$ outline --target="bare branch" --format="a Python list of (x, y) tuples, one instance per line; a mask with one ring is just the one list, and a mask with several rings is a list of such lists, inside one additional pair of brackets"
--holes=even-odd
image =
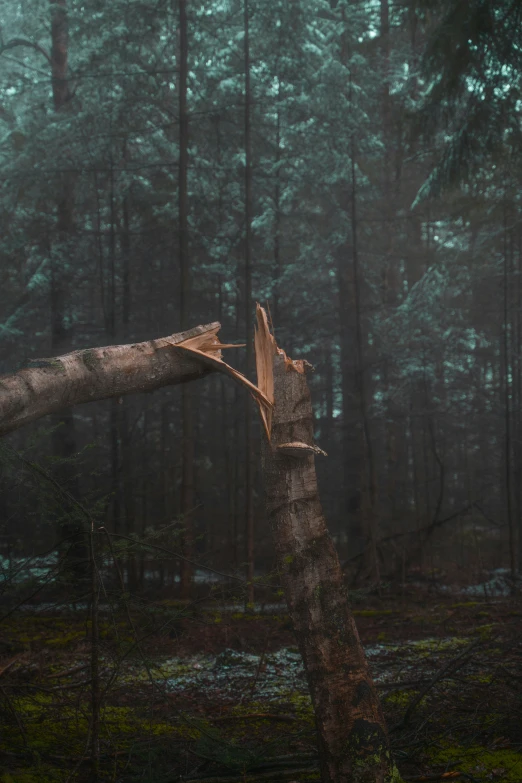
[(0, 55), (4, 53), (5, 51), (19, 47), (31, 48), (40, 54), (45, 57), (45, 58), (51, 66), (52, 64), (51, 56), (45, 49), (35, 42), (21, 38), (15, 38), (0, 46)]

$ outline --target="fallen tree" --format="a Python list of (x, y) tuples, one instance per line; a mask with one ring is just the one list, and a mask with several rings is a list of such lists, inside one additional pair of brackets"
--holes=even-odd
[(89, 349), (35, 362), (11, 376), (0, 377), (0, 434), (5, 434), (43, 416), (80, 403), (155, 389), (194, 380), (214, 371), (223, 372), (246, 387), (258, 402), (266, 437), (263, 447), (263, 465), (268, 519), (271, 525), (279, 570), (290, 615), (303, 660), (316, 718), (323, 783), (395, 783), (400, 779), (391, 758), (384, 717), (349, 605), (337, 553), (327, 530), (318, 495), (314, 456), (323, 453), (313, 442), (313, 412), (306, 378), (307, 362), (291, 360), (277, 345), (269, 329), (264, 310), (258, 306), (255, 342), (258, 383), (257, 387), (222, 360), (221, 351), (229, 346), (221, 344), (217, 336), (220, 325), (214, 322), (176, 335), (137, 344)]
[(218, 321), (169, 336), (140, 343), (93, 348), (75, 351), (59, 357), (31, 360), (28, 366), (13, 374), (0, 377), (0, 435), (4, 435), (44, 416), (78, 404), (141, 392), (150, 392), (165, 386), (181, 384), (198, 379), (218, 369), (247, 386), (258, 400), (261, 392), (221, 359), (221, 350), (237, 346), (221, 344), (217, 336), (220, 326)]

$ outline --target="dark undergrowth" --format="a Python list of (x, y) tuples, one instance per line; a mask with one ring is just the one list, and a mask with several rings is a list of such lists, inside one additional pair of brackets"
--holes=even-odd
[[(100, 596), (94, 671), (92, 617), (89, 604), (26, 604), (4, 618), (0, 626), (0, 782), (5, 783), (65, 783), (69, 781), (121, 781), (238, 780), (318, 780), (317, 753), (312, 709), (291, 627), (282, 607), (266, 607), (264, 614), (235, 607), (231, 596), (220, 603), (207, 600), (184, 606), (166, 599), (131, 601), (127, 595), (111, 602)], [(400, 598), (390, 593), (381, 599), (364, 595), (354, 606), (357, 622), (384, 706), (398, 767), (405, 780), (460, 779), (464, 781), (522, 782), (522, 676), (521, 603), (511, 598), (469, 601), (402, 593)]]

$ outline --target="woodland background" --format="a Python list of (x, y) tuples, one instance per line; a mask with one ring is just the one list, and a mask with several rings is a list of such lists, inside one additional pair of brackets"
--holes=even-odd
[[(255, 301), (268, 302), (279, 346), (316, 367), (310, 379), (319, 444), (330, 456), (317, 462), (323, 506), (342, 556), (355, 566), (370, 540), (378, 553), (359, 573), (375, 580), (420, 567), (444, 569), (446, 579), (465, 581), (482, 569), (503, 566), (516, 570), (522, 557), (522, 359), (522, 228), (520, 198), (520, 3), (284, 0), (217, 0), (211, 3), (159, 0), (68, 1), (2, 0), (0, 7), (0, 373), (11, 373), (30, 360), (96, 345), (142, 341), (215, 320), (221, 321), (223, 342), (251, 343)], [(65, 530), (70, 511), (45, 502), (28, 464), (36, 461), (114, 533), (153, 541), (215, 568), (237, 570), (254, 557), (256, 574), (271, 568), (272, 557), (259, 474), (261, 427), (243, 390), (212, 376), (188, 387), (86, 405), (13, 434), (4, 440), (0, 481), (0, 537), (4, 563), (51, 547)], [(177, 562), (147, 554), (125, 572), (132, 588), (147, 582), (169, 589), (180, 576)], [(237, 349), (227, 360), (252, 377), (252, 350)], [(185, 566), (181, 590), (189, 593), (193, 568)]]

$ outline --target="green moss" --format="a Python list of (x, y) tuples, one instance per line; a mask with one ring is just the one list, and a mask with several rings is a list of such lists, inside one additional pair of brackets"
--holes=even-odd
[[(254, 613), (240, 612), (235, 612), (230, 615), (232, 620), (260, 620), (259, 616)], [(268, 617), (263, 619), (273, 619)]]
[(85, 631), (76, 631), (70, 633), (59, 636), (54, 638), (48, 639), (45, 642), (46, 646), (56, 648), (61, 647), (65, 647), (73, 642), (81, 639), (85, 639)]
[(93, 371), (97, 369), (100, 364), (100, 359), (94, 350), (90, 349), (87, 349), (81, 352), (80, 357), (86, 367), (89, 371)]
[(268, 622), (285, 623), (289, 621), (289, 616), (284, 614), (283, 615), (277, 614), (260, 614), (244, 612), (234, 612), (230, 614), (230, 619), (235, 621), (239, 620), (258, 621), (262, 620)]
[(411, 647), (427, 655), (431, 654), (434, 651), (438, 651), (466, 645), (468, 640), (458, 637), (452, 637), (446, 639), (434, 638), (430, 638), (418, 640), (409, 643)]
[(63, 363), (60, 359), (54, 358), (49, 359), (39, 359), (29, 360), (29, 365), (31, 369), (35, 368), (42, 369), (54, 369), (62, 373), (66, 373)]
[(491, 684), (493, 681), (493, 675), (481, 674), (477, 674), (479, 675), (470, 675), (468, 679), (474, 681), (475, 681), (481, 684)]
[(160, 608), (175, 608), (183, 610), (183, 616), (187, 616), (187, 609), (188, 611), (187, 601), (183, 599), (164, 599), (157, 602), (156, 605)]
[(361, 720), (355, 723), (366, 724), (362, 732), (352, 731), (353, 737), (348, 741), (347, 752), (352, 764), (351, 783), (373, 783), (376, 779), (376, 772), (383, 773), (387, 767), (391, 767), (390, 772), (385, 779), (385, 783), (402, 783), (402, 779), (391, 759), (390, 753), (383, 732), (375, 725)]
[(66, 370), (63, 363), (60, 359), (55, 358), (51, 358), (53, 359), (48, 360), (48, 366), (60, 373), (65, 375), (66, 371)]
[(404, 783), (402, 776), (400, 774), (398, 769), (395, 764), (393, 764), (391, 772), (389, 776), (385, 779), (385, 783)]
[(481, 604), (477, 601), (470, 601), (468, 602), (463, 602), (452, 604), (450, 608), (456, 609), (457, 608), (471, 608)]
[(494, 626), (493, 624), (485, 624), (487, 625), (478, 626), (474, 629), (475, 633), (479, 634), (482, 638), (486, 638), (491, 637)]
[[(49, 694), (38, 694), (33, 697), (13, 697), (12, 703), (24, 727), (24, 732), (28, 750), (34, 753), (51, 753), (81, 756), (84, 751), (86, 738), (89, 731), (89, 715), (74, 708), (61, 705), (56, 709)], [(158, 737), (171, 734), (176, 731), (171, 724), (142, 717), (133, 708), (108, 705), (102, 708), (100, 715), (100, 734), (102, 739), (115, 742), (117, 746), (125, 748), (132, 744), (133, 738), (145, 735)], [(24, 740), (17, 725), (10, 723), (1, 727), (2, 739), (5, 743), (4, 747), (23, 750)], [(182, 736), (192, 737), (186, 731)]]
[(294, 709), (297, 717), (306, 722), (315, 724), (315, 718), (311, 700), (309, 694), (299, 693), (295, 691), (288, 691), (280, 693), (280, 701), (289, 703)]
[(54, 617), (46, 615), (41, 617), (36, 616), (25, 616), (13, 618), (11, 622), (7, 621), (3, 626), (3, 632), (13, 647), (17, 646), (34, 649), (40, 647), (64, 648), (72, 645), (76, 642), (85, 639), (86, 633), (86, 625), (83, 617), (74, 618)]
[(395, 614), (394, 610), (381, 610), (377, 609), (373, 610), (366, 609), (368, 610), (354, 610), (353, 615), (357, 617), (376, 617)]
[[(172, 658), (164, 661), (149, 664), (148, 669), (142, 665), (131, 667), (121, 674), (119, 678), (122, 682), (133, 684), (141, 682), (149, 682), (149, 670), (152, 677), (155, 681), (159, 680), (174, 679), (185, 676), (189, 677), (195, 673), (195, 668), (194, 661), (187, 664), (185, 660), (177, 658)], [(199, 662), (197, 668), (206, 668), (205, 663), (206, 659), (202, 659), (201, 665)]]
[(396, 690), (388, 694), (385, 698), (386, 702), (397, 705), (401, 707), (407, 707), (414, 696), (419, 692), (411, 690), (409, 691)]
[(12, 769), (8, 772), (0, 773), (0, 783), (64, 783), (71, 777), (70, 771), (57, 769), (45, 764), (38, 764), (29, 769), (17, 770)]
[(489, 750), (479, 746), (461, 747), (463, 746), (448, 746), (436, 751), (431, 757), (433, 761), (441, 764), (455, 761), (454, 769), (464, 773), (479, 781), (487, 781), (493, 778), (501, 778), (502, 783), (519, 783), (522, 779), (522, 754), (512, 750), (506, 749)]
[[(387, 750), (382, 753), (377, 752), (371, 755), (366, 757), (360, 761), (356, 761), (353, 777), (353, 783), (364, 783), (375, 780), (375, 769), (380, 768), (384, 760), (391, 761), (391, 753)], [(392, 761), (390, 773), (384, 778), (384, 783), (405, 783), (396, 766)]]

